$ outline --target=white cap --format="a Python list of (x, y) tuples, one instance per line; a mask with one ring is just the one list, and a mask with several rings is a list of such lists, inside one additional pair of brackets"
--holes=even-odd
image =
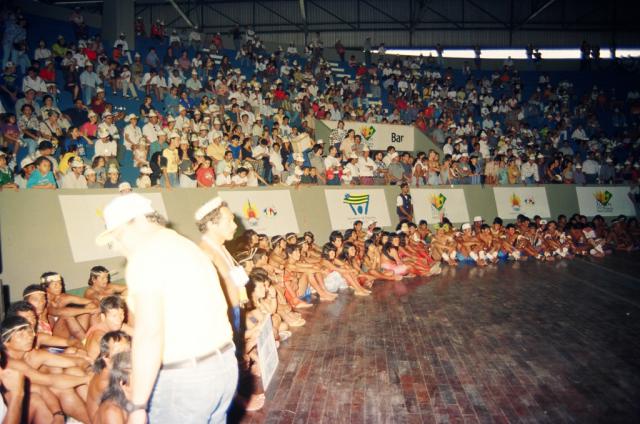
[(482, 222), (483, 220), (484, 219), (480, 216), (475, 216), (473, 219), (474, 222)]
[(300, 176), (303, 175), (303, 170), (301, 168), (297, 167), (296, 166), (294, 173), (296, 176)]
[(365, 147), (364, 145), (362, 149), (363, 153), (365, 151), (370, 151), (369, 147), (365, 145)]
[(175, 118), (171, 115), (170, 114), (167, 118), (167, 122), (175, 122)]
[(35, 162), (34, 158), (30, 156), (27, 156), (21, 160), (20, 164), (20, 168), (23, 169), (30, 165), (31, 165)]
[(6, 156), (6, 153), (5, 152), (0, 150), (0, 156)]
[(110, 135), (109, 131), (103, 128), (101, 128), (98, 132), (98, 138), (106, 138), (110, 136)]
[(206, 203), (196, 210), (194, 215), (197, 222), (204, 218), (207, 214), (221, 206), (223, 199), (220, 197), (215, 197)]
[(355, 153), (351, 153), (349, 157), (349, 159), (358, 159), (358, 157)]
[(304, 162), (304, 157), (302, 153), (294, 153), (293, 157), (295, 162), (296, 161)]
[(140, 168), (140, 173), (147, 175), (153, 174), (152, 173), (152, 171), (150, 167), (145, 165)]
[(463, 231), (469, 229), (471, 229), (471, 224), (469, 223), (464, 223), (461, 228), (462, 228)]
[(179, 134), (176, 132), (172, 132), (168, 134), (168, 138), (171, 139), (176, 138), (180, 138), (180, 134)]
[(319, 139), (315, 141), (317, 142), (316, 143), (320, 144), (324, 144), (324, 140), (323, 139)]
[(80, 157), (75, 157), (72, 161), (70, 165), (71, 168), (75, 168), (84, 167), (85, 165), (85, 164)]
[(104, 119), (108, 117), (112, 117), (113, 116), (111, 112), (107, 111), (105, 111), (104, 113), (103, 111), (102, 118)]
[(135, 218), (141, 216), (154, 213), (150, 200), (138, 194), (132, 193), (114, 198), (104, 209), (103, 214), (106, 230), (99, 235), (96, 239), (97, 245), (107, 245), (111, 240), (112, 231), (126, 224)]
[(126, 190), (131, 190), (132, 188), (129, 182), (123, 182), (119, 184), (118, 189), (121, 193), (122, 192)]
[(113, 164), (108, 167), (107, 174), (118, 173), (119, 173), (119, 169), (114, 165)]
[(86, 176), (91, 175), (95, 175), (96, 173), (94, 169), (89, 167), (85, 170), (84, 175)]
[(153, 117), (157, 117), (158, 115), (154, 110), (150, 110), (148, 114), (146, 115), (150, 118)]
[(96, 91), (96, 93), (103, 93), (105, 92), (103, 88), (99, 87), (98, 87)]
[(138, 117), (134, 114), (132, 113), (126, 116), (125, 121), (129, 122), (130, 120), (136, 118), (134, 119), (138, 119)]
[(540, 220), (540, 225), (547, 225), (547, 220), (543, 219)]

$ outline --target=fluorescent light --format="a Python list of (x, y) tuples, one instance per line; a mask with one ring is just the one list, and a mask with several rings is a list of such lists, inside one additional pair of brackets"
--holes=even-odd
[[(509, 58), (516, 60), (522, 60), (527, 59), (526, 53), (526, 49), (483, 49), (481, 55), (481, 59), (490, 59), (503, 60)], [(581, 59), (581, 52), (579, 48), (544, 48), (539, 50), (543, 60), (548, 59)], [(420, 56), (427, 57), (430, 55), (437, 57), (437, 52), (433, 49), (387, 49), (386, 54), (390, 55), (413, 56)], [(471, 49), (447, 49), (443, 51), (443, 57), (447, 58), (464, 59), (475, 59), (475, 52)], [(617, 57), (640, 57), (640, 49), (634, 49), (626, 48), (624, 49), (617, 49), (616, 53)], [(600, 48), (600, 59), (611, 59), (611, 54), (609, 48)], [(379, 53), (376, 49), (371, 53)]]
[(619, 57), (629, 57), (627, 56), (636, 57), (640, 57), (640, 49), (616, 49), (616, 56)]

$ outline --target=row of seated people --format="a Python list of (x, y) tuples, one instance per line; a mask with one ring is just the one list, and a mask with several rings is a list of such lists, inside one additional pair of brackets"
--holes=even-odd
[[(236, 334), (241, 369), (257, 382), (248, 396), (239, 402), (249, 411), (260, 409), (266, 401), (259, 382), (260, 370), (256, 347), (258, 331), (267, 317), (271, 318), (274, 339), (279, 344), (292, 336), (294, 329), (307, 323), (301, 312), (312, 307), (315, 301), (332, 302), (348, 290), (357, 296), (368, 297), (375, 288), (373, 283), (390, 284), (405, 278), (434, 276), (442, 272), (442, 265), (455, 266), (462, 263), (489, 266), (503, 260), (523, 261), (529, 259), (543, 261), (567, 260), (577, 256), (603, 257), (616, 251), (631, 251), (640, 247), (640, 227), (636, 218), (617, 217), (609, 226), (599, 215), (591, 221), (577, 214), (569, 218), (559, 215), (557, 222), (520, 216), (515, 224), (504, 225), (499, 217), (488, 226), (479, 216), (457, 228), (445, 219), (432, 232), (426, 222), (401, 221), (394, 232), (386, 232), (372, 223), (355, 222), (354, 227), (344, 232), (333, 231), (324, 245), (319, 246), (311, 232), (270, 237), (248, 230), (231, 243), (231, 251), (250, 279), (244, 294), (232, 309), (241, 307), (242, 311), (231, 317)], [(0, 377), (8, 390), (4, 398), (9, 409), (22, 399), (13, 371), (29, 379), (29, 422), (63, 422), (66, 415), (81, 422), (106, 423), (126, 423), (127, 373), (119, 367), (129, 359), (117, 355), (129, 350), (136, 318), (126, 307), (127, 286), (111, 283), (109, 270), (101, 266), (91, 268), (87, 288), (82, 296), (65, 293), (63, 276), (55, 272), (44, 272), (39, 283), (24, 288), (23, 299), (11, 305), (1, 327), (1, 342), (5, 359)]]

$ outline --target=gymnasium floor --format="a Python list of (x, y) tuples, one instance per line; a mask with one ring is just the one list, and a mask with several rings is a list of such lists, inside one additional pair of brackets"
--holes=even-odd
[(280, 365), (266, 394), (267, 400), (262, 411), (232, 418), (232, 422), (261, 423), (313, 423), (550, 422), (640, 422), (640, 254), (615, 254), (603, 260), (576, 260), (551, 263), (505, 263), (483, 269), (466, 266), (444, 269), (443, 275), (428, 280), (416, 279), (400, 283), (377, 283), (372, 296), (363, 299), (345, 293), (333, 304), (321, 304), (304, 313), (308, 323), (279, 349)]

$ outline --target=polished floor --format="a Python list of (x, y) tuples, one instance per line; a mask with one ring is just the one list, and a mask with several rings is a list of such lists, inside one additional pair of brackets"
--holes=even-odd
[(236, 411), (230, 420), (248, 423), (432, 423), (546, 422), (551, 423), (640, 422), (640, 254), (619, 254), (602, 260), (576, 260), (551, 263), (506, 263), (482, 269), (471, 267), (445, 268), (443, 275), (428, 280), (416, 279), (400, 283), (377, 283), (372, 296), (359, 299), (347, 293), (331, 304), (320, 304), (304, 313), (308, 323), (279, 349), (280, 364), (267, 393), (264, 410), (243, 415)]

